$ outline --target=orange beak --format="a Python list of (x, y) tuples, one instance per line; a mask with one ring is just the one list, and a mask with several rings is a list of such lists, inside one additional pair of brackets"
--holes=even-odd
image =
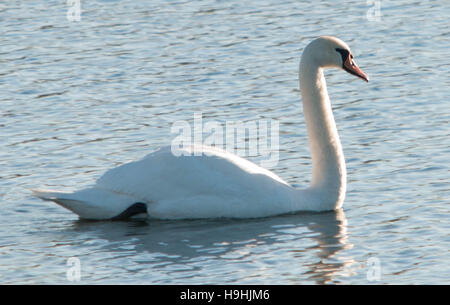
[(369, 81), (369, 77), (358, 67), (352, 58), (353, 57), (349, 54), (347, 58), (344, 62), (343, 66), (344, 70), (348, 72), (349, 73), (361, 78), (367, 82)]

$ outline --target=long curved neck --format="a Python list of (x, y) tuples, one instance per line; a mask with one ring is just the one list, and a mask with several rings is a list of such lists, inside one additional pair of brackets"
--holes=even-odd
[(304, 115), (306, 120), (307, 129), (312, 160), (313, 170), (310, 190), (317, 191), (324, 200), (323, 204), (330, 205), (334, 205), (334, 208), (339, 208), (342, 204), (345, 196), (346, 188), (346, 170), (345, 161), (332, 110), (327, 90), (325, 78), (321, 67), (308, 58), (307, 54), (303, 55), (300, 65), (300, 85)]

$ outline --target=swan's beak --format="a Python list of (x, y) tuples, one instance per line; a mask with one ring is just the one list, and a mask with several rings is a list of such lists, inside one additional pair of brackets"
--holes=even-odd
[(344, 70), (351, 74), (355, 75), (355, 76), (359, 77), (367, 82), (369, 81), (369, 77), (359, 68), (355, 62), (352, 58), (351, 58), (350, 53), (343, 65)]

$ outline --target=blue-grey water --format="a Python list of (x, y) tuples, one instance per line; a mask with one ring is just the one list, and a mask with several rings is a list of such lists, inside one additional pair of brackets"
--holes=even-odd
[[(0, 284), (114, 284), (118, 283), (151, 284), (450, 284), (449, 168), (450, 154), (450, 56), (449, 3), (445, 1), (341, 1), (176, 1), (105, 1), (81, 1), (81, 20), (69, 21), (67, 12), (72, 8), (66, 1), (12, 1), (0, 2)], [(170, 131), (175, 121), (193, 121), (194, 113), (202, 113), (204, 122), (279, 120), (280, 161), (270, 169), (292, 184), (306, 186), (310, 180), (311, 166), (298, 83), (298, 64), (302, 49), (310, 40), (321, 35), (335, 35), (350, 44), (360, 67), (372, 78), (368, 84), (341, 71), (326, 71), (327, 83), (348, 166), (348, 192), (342, 211), (315, 214), (307, 213), (248, 220), (85, 222), (69, 211), (31, 196), (30, 190), (34, 188), (73, 190), (89, 186), (107, 169), (144, 156), (160, 146), (169, 145), (175, 135)], [(248, 156), (255, 162), (261, 156)], [(81, 265), (71, 264), (73, 257)]]

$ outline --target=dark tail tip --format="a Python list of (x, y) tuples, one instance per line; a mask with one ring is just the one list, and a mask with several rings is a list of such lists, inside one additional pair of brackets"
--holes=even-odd
[(133, 204), (117, 216), (111, 218), (111, 220), (124, 220), (129, 218), (135, 215), (143, 213), (147, 213), (147, 205), (144, 203), (138, 202)]

